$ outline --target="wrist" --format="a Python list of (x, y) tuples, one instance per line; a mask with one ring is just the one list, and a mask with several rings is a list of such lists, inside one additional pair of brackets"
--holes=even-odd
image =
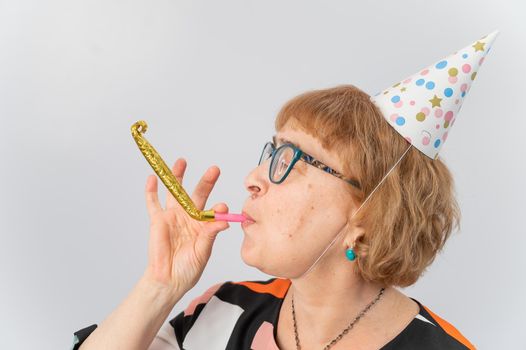
[(172, 286), (164, 284), (152, 278), (147, 274), (145, 273), (140, 279), (138, 283), (138, 287), (153, 297), (158, 301), (164, 304), (166, 304), (172, 307), (186, 294), (186, 291), (180, 290)]

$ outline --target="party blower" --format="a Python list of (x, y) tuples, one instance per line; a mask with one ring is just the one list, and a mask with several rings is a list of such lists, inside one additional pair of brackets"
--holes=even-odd
[(131, 127), (132, 135), (140, 150), (150, 165), (171, 194), (175, 197), (178, 202), (189, 215), (196, 220), (213, 222), (214, 221), (242, 222), (249, 219), (242, 214), (217, 213), (213, 210), (198, 210), (195, 205), (184, 189), (173, 174), (170, 169), (154, 148), (142, 135), (146, 132), (148, 127), (145, 121), (141, 120), (134, 123)]

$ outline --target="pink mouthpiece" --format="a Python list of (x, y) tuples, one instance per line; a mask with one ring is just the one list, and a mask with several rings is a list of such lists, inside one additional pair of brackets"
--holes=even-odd
[(242, 222), (248, 219), (244, 215), (240, 214), (222, 213), (214, 213), (214, 217), (215, 221), (219, 221), (238, 222)]

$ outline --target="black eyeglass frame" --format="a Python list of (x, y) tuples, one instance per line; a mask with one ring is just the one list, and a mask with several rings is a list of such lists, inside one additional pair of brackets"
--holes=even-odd
[[(269, 166), (269, 180), (273, 183), (277, 184), (281, 184), (286, 178), (290, 172), (297, 161), (301, 160), (321, 170), (337, 177), (345, 181), (360, 190), (361, 190), (361, 186), (357, 180), (345, 177), (344, 175), (338, 172), (320, 161), (316, 159), (312, 156), (306, 153), (294, 145), (290, 143), (285, 143), (276, 149), (274, 142), (270, 141), (264, 145), (259, 161), (258, 166), (264, 161), (271, 158), (271, 163)], [(294, 151), (294, 155), (285, 173), (279, 181), (273, 181), (271, 174), (272, 168), (271, 166), (275, 160), (274, 161), (274, 157), (282, 147), (291, 147)], [(269, 144), (273, 148), (270, 156), (263, 160), (262, 160), (265, 150)]]

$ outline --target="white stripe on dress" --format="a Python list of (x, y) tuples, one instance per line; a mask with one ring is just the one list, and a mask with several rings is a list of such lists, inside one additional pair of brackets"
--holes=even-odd
[(152, 343), (148, 348), (148, 350), (180, 350), (176, 338), (173, 326), (169, 322), (165, 322), (156, 335)]
[(236, 323), (244, 311), (240, 306), (223, 301), (214, 295), (207, 303), (196, 320), (184, 339), (183, 348), (189, 350), (200, 350), (204, 349), (211, 350), (224, 350), (226, 347)]

